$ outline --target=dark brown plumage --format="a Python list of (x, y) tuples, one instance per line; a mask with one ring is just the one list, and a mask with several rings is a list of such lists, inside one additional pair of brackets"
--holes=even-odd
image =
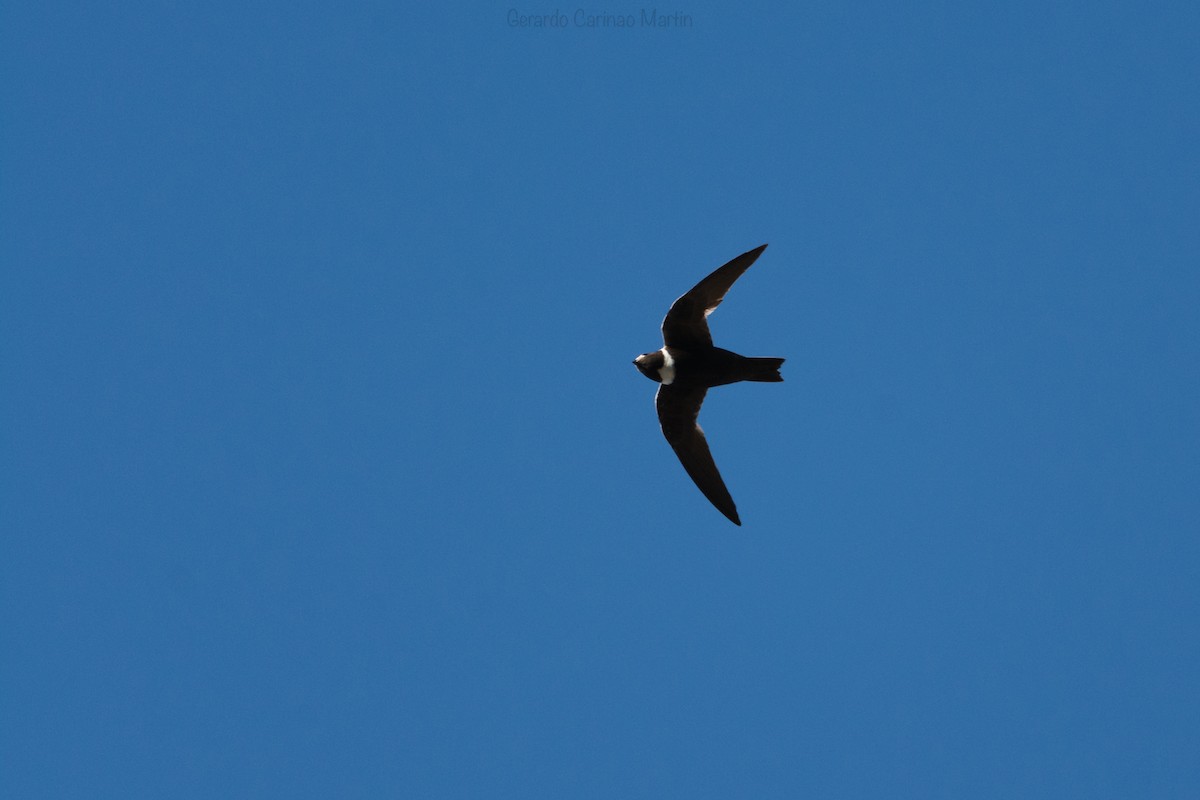
[(737, 509), (714, 462), (704, 434), (696, 420), (708, 388), (740, 381), (778, 382), (783, 380), (779, 372), (783, 358), (749, 358), (713, 346), (706, 318), (721, 302), (731, 286), (754, 262), (768, 245), (764, 244), (735, 258), (710, 274), (672, 304), (662, 324), (664, 343), (663, 349), (639, 356), (634, 363), (645, 376), (660, 383), (655, 401), (661, 429), (689, 476), (715, 507), (736, 524), (741, 524)]

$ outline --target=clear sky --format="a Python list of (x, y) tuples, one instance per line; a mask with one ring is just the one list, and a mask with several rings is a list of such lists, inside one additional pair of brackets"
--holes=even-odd
[[(0, 446), (0, 795), (9, 798), (1198, 798), (1200, 782), (1200, 8), (1194, 3), (682, 3), (666, 29), (642, 25), (643, 5), (319, 3), (44, 3), (6, 3), (0, 15)], [(700, 418), (745, 525), (733, 527), (693, 487), (658, 431), (651, 384), (629, 361), (661, 345), (659, 323), (672, 300), (725, 260), (767, 241), (771, 245), (710, 319), (718, 344), (749, 355), (786, 357), (784, 384), (741, 384), (712, 391)], [(557, 27), (511, 26), (557, 10)]]

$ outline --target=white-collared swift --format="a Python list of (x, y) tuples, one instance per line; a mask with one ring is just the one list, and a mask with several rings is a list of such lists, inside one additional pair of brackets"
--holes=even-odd
[(638, 356), (633, 362), (642, 374), (660, 384), (656, 397), (657, 412), (662, 432), (688, 474), (713, 505), (735, 524), (741, 525), (736, 507), (717, 469), (703, 432), (696, 420), (708, 388), (741, 381), (778, 382), (783, 380), (779, 370), (785, 358), (747, 357), (713, 346), (706, 318), (716, 309), (733, 283), (750, 267), (766, 248), (765, 244), (733, 259), (710, 274), (672, 304), (662, 324), (664, 345), (661, 349)]

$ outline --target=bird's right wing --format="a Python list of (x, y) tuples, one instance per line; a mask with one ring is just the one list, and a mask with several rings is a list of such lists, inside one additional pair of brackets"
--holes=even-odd
[(662, 328), (665, 345), (687, 349), (689, 345), (712, 346), (712, 341), (706, 318), (721, 302), (731, 286), (754, 262), (768, 245), (764, 244), (733, 259), (710, 274), (674, 302), (663, 321)]
[(697, 486), (716, 508), (734, 523), (741, 526), (735, 505), (718, 471), (703, 433), (697, 422), (698, 414), (707, 390), (703, 387), (694, 387), (673, 384), (660, 386), (656, 396), (656, 405), (662, 432), (687, 472)]

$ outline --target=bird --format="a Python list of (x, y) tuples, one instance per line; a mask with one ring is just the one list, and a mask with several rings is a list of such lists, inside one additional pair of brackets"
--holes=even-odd
[(785, 358), (747, 357), (714, 346), (706, 319), (719, 305), (732, 285), (758, 258), (768, 245), (764, 244), (731, 260), (711, 273), (673, 303), (662, 323), (664, 345), (661, 349), (640, 355), (632, 362), (644, 376), (659, 383), (655, 403), (661, 430), (687, 473), (706, 498), (728, 519), (740, 527), (741, 522), (734, 502), (715, 464), (704, 434), (697, 421), (701, 406), (709, 388), (742, 381), (781, 382), (780, 368)]

